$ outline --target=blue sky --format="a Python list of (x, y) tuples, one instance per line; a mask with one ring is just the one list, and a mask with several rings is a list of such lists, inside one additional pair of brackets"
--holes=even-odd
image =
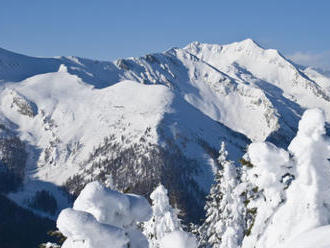
[(181, 47), (193, 41), (223, 44), (244, 39), (250, 37), (266, 48), (275, 48), (294, 59), (330, 68), (330, 1), (324, 0), (307, 1), (303, 0), (263, 0), (201, 1), (169, 0), (165, 1), (153, 0), (123, 0), (119, 1), (105, 0), (6, 0), (0, 0), (0, 47), (20, 53), (37, 56), (43, 56), (74, 55), (105, 60), (113, 60), (120, 57), (139, 56), (147, 53), (162, 51), (172, 47)]

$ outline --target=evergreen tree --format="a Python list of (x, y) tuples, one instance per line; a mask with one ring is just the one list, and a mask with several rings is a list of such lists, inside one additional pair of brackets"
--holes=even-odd
[(152, 206), (153, 214), (152, 218), (148, 221), (144, 223), (143, 227), (145, 236), (149, 239), (149, 248), (158, 248), (160, 239), (165, 236), (165, 235), (174, 231), (182, 230), (180, 221), (177, 216), (177, 210), (171, 207), (169, 201), (167, 189), (163, 185), (159, 185), (151, 194), (150, 197), (152, 201)]
[(216, 170), (215, 177), (215, 182), (212, 186), (209, 195), (208, 194), (205, 208), (206, 212), (206, 219), (202, 226), (199, 228), (200, 242), (200, 247), (225, 248), (238, 248), (244, 236), (244, 205), (240, 193), (236, 190), (239, 183), (239, 177), (237, 169), (232, 161), (227, 160), (227, 153), (224, 142), (222, 142), (218, 158), (218, 163), (222, 166)]

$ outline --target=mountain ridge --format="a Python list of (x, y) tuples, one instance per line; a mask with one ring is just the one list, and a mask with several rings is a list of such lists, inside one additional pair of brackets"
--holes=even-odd
[[(20, 205), (32, 209), (27, 203), (42, 189), (49, 191), (58, 203), (58, 210), (68, 205), (61, 187), (71, 194), (76, 194), (90, 180), (100, 180), (108, 186), (147, 195), (160, 181), (168, 188), (172, 203), (181, 209), (187, 220), (196, 222), (202, 215), (204, 198), (212, 182), (218, 147), (222, 140), (226, 142), (230, 158), (236, 162), (243, 156), (246, 146), (252, 141), (270, 141), (281, 147), (286, 147), (295, 135), (299, 119), (306, 108), (320, 107), (326, 112), (329, 131), (330, 109), (330, 78), (312, 69), (298, 68), (277, 51), (273, 49), (264, 49), (251, 39), (246, 40), (226, 45), (216, 45), (194, 42), (183, 48), (172, 48), (164, 52), (150, 54), (137, 58), (118, 59), (113, 62), (100, 61), (74, 57), (36, 58), (0, 50), (0, 126), (0, 136), (4, 144), (3, 149), (10, 147), (9, 130), (24, 144), (27, 157), (24, 166), (24, 179), (20, 170), (18, 174), (22, 184), (20, 190), (9, 194), (10, 198)], [(0, 160), (9, 171), (12, 167), (0, 152)]]

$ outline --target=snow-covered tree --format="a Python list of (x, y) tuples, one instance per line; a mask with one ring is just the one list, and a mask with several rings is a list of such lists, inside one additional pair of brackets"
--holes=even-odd
[(73, 208), (69, 208), (62, 210), (57, 220), (57, 227), (62, 234), (67, 238), (61, 248), (106, 248), (110, 247), (115, 248), (148, 248), (148, 241), (144, 236), (137, 228), (137, 222), (147, 221), (151, 216), (151, 207), (145, 198), (134, 194), (125, 194), (106, 188), (98, 182), (92, 182), (87, 184), (75, 201)]
[[(267, 142), (257, 142), (250, 145), (246, 154), (247, 166), (242, 178), (245, 185), (247, 214), (252, 217), (242, 244), (242, 248), (300, 247), (309, 247), (304, 236), (312, 235), (315, 240), (320, 240), (317, 233), (305, 233), (321, 226), (330, 225), (330, 196), (330, 166), (329, 160), (330, 154), (330, 142), (326, 134), (324, 113), (318, 109), (311, 109), (305, 111), (299, 123), (297, 135), (290, 144), (287, 151)], [(320, 246), (320, 242), (312, 242)], [(329, 247), (323, 243), (325, 247)]]
[[(252, 163), (257, 165), (255, 170), (260, 170), (269, 171), (262, 177), (257, 179), (256, 183), (263, 187), (266, 200), (260, 201), (255, 223), (250, 236), (245, 239), (243, 248), (258, 247), (256, 248), (283, 247), (299, 247), (297, 246), (291, 246), (285, 243), (300, 235), (300, 240), (306, 231), (321, 226), (330, 224), (330, 199), (329, 195), (330, 191), (330, 165), (329, 161), (330, 155), (330, 142), (326, 134), (325, 124), (326, 120), (323, 112), (318, 109), (310, 109), (305, 111), (299, 123), (297, 135), (291, 142), (288, 148), (290, 155), (290, 160), (286, 159), (279, 163), (279, 156), (274, 154), (280, 154), (279, 150), (269, 145), (255, 144), (248, 149), (249, 157)], [(282, 164), (290, 167), (293, 176), (290, 184), (285, 189), (285, 198), (281, 199), (279, 198), (281, 190), (279, 182), (283, 173), (280, 169)], [(301, 246), (306, 247), (304, 242)], [(280, 204), (273, 204), (280, 201)], [(270, 208), (271, 204), (275, 207)], [(261, 203), (265, 203), (264, 207)]]
[(243, 242), (246, 247), (254, 247), (257, 241), (261, 237), (263, 232), (272, 221), (272, 217), (277, 208), (286, 201), (286, 189), (290, 184), (293, 178), (289, 153), (283, 149), (277, 147), (271, 143), (267, 142), (256, 142), (249, 145), (247, 153), (241, 161), (242, 165), (241, 187), (241, 191), (244, 196), (245, 217), (246, 223), (245, 237)]
[(239, 178), (236, 167), (233, 162), (227, 159), (228, 152), (226, 151), (224, 142), (222, 142), (218, 158), (218, 162), (222, 168), (217, 169), (215, 176), (215, 182), (211, 188), (207, 199), (205, 208), (206, 212), (206, 219), (199, 231), (200, 235), (200, 246), (204, 247), (223, 248), (237, 248), (240, 244), (243, 238), (244, 232), (244, 216), (243, 214), (244, 210), (242, 198), (236, 189), (239, 182)]
[(152, 217), (149, 221), (145, 222), (143, 226), (144, 232), (149, 241), (149, 248), (156, 248), (160, 247), (160, 241), (165, 235), (173, 232), (174, 231), (181, 231), (182, 229), (180, 221), (177, 215), (177, 210), (172, 207), (169, 202), (168, 193), (167, 189), (161, 184), (151, 193), (150, 197), (152, 201), (152, 209), (153, 213)]

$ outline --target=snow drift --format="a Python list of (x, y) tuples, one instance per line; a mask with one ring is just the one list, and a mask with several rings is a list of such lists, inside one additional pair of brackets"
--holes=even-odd
[(185, 232), (181, 231), (174, 231), (164, 236), (160, 241), (160, 248), (197, 248), (197, 244), (195, 238), (191, 235)]

